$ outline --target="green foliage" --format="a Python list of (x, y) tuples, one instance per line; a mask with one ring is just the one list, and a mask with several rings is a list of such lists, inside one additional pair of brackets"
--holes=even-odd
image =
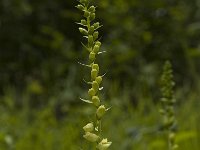
[[(98, 58), (102, 63), (102, 70), (107, 70), (107, 68), (113, 68), (109, 71), (109, 75), (122, 86), (130, 86), (142, 84), (146, 84), (147, 89), (156, 92), (156, 85), (159, 74), (154, 72), (161, 67), (161, 62), (166, 59), (172, 60), (176, 74), (177, 86), (187, 85), (189, 86), (198, 87), (199, 77), (199, 71), (198, 67), (200, 64), (198, 55), (199, 49), (199, 29), (198, 25), (199, 15), (198, 16), (199, 8), (197, 0), (179, 0), (175, 2), (158, 0), (148, 1), (143, 1), (134, 0), (130, 1), (124, 0), (102, 0), (97, 2), (99, 11), (98, 14), (98, 20), (103, 22), (104, 26), (101, 31), (102, 35), (101, 39), (105, 41), (102, 50), (109, 50), (107, 55)], [(4, 89), (9, 88), (14, 86), (20, 95), (32, 81), (37, 81), (44, 90), (38, 97), (44, 99), (53, 94), (56, 95), (63, 88), (63, 82), (68, 82), (71, 80), (66, 80), (66, 74), (70, 75), (71, 71), (78, 70), (73, 60), (82, 59), (86, 56), (84, 52), (80, 53), (79, 34), (75, 27), (74, 23), (81, 18), (74, 6), (74, 0), (66, 0), (50, 1), (46, 0), (40, 1), (39, 0), (31, 1), (24, 0), (10, 1), (3, 0), (0, 2), (1, 18), (0, 43), (1, 47), (0, 64), (0, 95), (5, 93)], [(76, 77), (72, 87), (79, 86), (82, 72), (75, 74)], [(154, 74), (151, 81), (143, 79), (146, 74)], [(144, 87), (137, 86), (137, 91)], [(98, 21), (94, 26), (99, 27)], [(85, 24), (85, 19), (81, 22)], [(98, 36), (97, 31), (94, 36)], [(189, 69), (185, 73), (185, 68)], [(107, 82), (111, 81), (108, 77)]]
[[(34, 149), (42, 150), (67, 150), (65, 149), (74, 150), (81, 149), (90, 150), (94, 147), (88, 145), (83, 139), (80, 130), (86, 123), (85, 116), (92, 111), (90, 106), (85, 105), (85, 106), (74, 107), (70, 108), (69, 113), (61, 119), (57, 118), (55, 114), (55, 109), (50, 105), (48, 105), (43, 108), (33, 112), (32, 115), (28, 115), (26, 110), (15, 111), (11, 112), (10, 108), (0, 107), (1, 118), (0, 131), (0, 146), (1, 150), (7, 150), (11, 149), (22, 150), (36, 150)], [(136, 109), (129, 103), (125, 103), (130, 100), (126, 98), (127, 93), (123, 92), (119, 98), (112, 99), (112, 105), (114, 109), (107, 115), (103, 118), (106, 124), (104, 127), (104, 135), (110, 137), (113, 143), (112, 149), (117, 150), (135, 149), (142, 150), (146, 149), (153, 150), (167, 150), (166, 137), (164, 136), (159, 124), (159, 119), (160, 115), (157, 113), (157, 109), (150, 99), (145, 101), (144, 102), (142, 97)], [(177, 131), (176, 140), (180, 150), (199, 150), (200, 137), (199, 132), (200, 134), (199, 122), (200, 120), (198, 112), (200, 104), (197, 101), (199, 96), (192, 92), (191, 95), (187, 97), (188, 103), (186, 104), (180, 104), (177, 109), (177, 113), (179, 125), (179, 133)], [(185, 123), (185, 118), (189, 113), (191, 117), (187, 117), (187, 123)], [(116, 101), (122, 101), (124, 104), (117, 104)]]

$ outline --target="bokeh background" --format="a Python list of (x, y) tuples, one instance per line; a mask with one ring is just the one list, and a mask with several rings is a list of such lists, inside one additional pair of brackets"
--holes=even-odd
[[(175, 92), (177, 102), (176, 107), (177, 125), (177, 142), (181, 150), (200, 150), (200, 144), (200, 98), (200, 0), (96, 0), (97, 10), (97, 20), (104, 26), (100, 29), (102, 44), (102, 50), (108, 51), (97, 59), (100, 65), (102, 74), (107, 72), (104, 82), (103, 100), (107, 107), (112, 106), (103, 121), (104, 134), (113, 142), (111, 149), (118, 150), (166, 150), (166, 137), (163, 133), (161, 124), (162, 118), (158, 111), (160, 106), (160, 77), (165, 60), (170, 60), (173, 66), (176, 85)], [(79, 97), (85, 94), (88, 88), (82, 80), (89, 76), (89, 71), (76, 62), (86, 63), (88, 54), (84, 52), (81, 44), (84, 40), (78, 30), (78, 25), (74, 22), (79, 22), (83, 15), (74, 7), (79, 3), (74, 0), (0, 0), (0, 150), (73, 150), (90, 149), (89, 144), (82, 138), (83, 132), (81, 127), (91, 120), (93, 111), (90, 106), (80, 101)]]

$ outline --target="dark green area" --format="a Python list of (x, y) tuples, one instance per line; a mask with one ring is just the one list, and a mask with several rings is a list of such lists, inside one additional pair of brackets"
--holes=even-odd
[[(104, 79), (104, 95), (105, 103), (112, 108), (103, 122), (106, 133), (113, 144), (111, 149), (127, 150), (131, 149), (146, 150), (164, 150), (166, 143), (165, 138), (160, 130), (161, 118), (159, 113), (160, 87), (160, 77), (165, 60), (171, 60), (176, 84), (175, 94), (177, 99), (176, 114), (178, 120), (177, 141), (181, 150), (200, 150), (200, 130), (199, 125), (200, 117), (198, 113), (200, 105), (199, 99), (200, 93), (200, 22), (200, 1), (194, 0), (96, 0), (97, 10), (97, 19), (103, 26), (100, 31), (102, 45), (102, 50), (108, 51), (99, 57), (98, 62), (101, 66), (101, 74), (108, 73)], [(89, 144), (82, 139), (82, 126), (90, 120), (91, 109), (77, 98), (85, 95), (87, 87), (82, 80), (89, 78), (89, 70), (80, 66), (77, 62), (87, 63), (87, 53), (83, 49), (81, 44), (84, 40), (78, 30), (78, 26), (74, 22), (79, 22), (82, 16), (75, 7), (78, 2), (74, 0), (0, 0), (0, 6), (0, 130), (0, 150), (77, 150)]]

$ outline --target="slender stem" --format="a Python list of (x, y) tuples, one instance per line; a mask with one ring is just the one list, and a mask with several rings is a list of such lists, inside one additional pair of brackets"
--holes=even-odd
[(89, 30), (90, 26), (90, 19), (91, 18), (87, 17), (87, 27)]
[(99, 120), (99, 135), (101, 138), (102, 126), (102, 122), (103, 121)]

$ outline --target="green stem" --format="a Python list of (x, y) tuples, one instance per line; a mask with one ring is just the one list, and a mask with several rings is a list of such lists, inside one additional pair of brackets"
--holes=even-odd
[(101, 138), (102, 126), (102, 122), (103, 121), (99, 120), (99, 135)]

